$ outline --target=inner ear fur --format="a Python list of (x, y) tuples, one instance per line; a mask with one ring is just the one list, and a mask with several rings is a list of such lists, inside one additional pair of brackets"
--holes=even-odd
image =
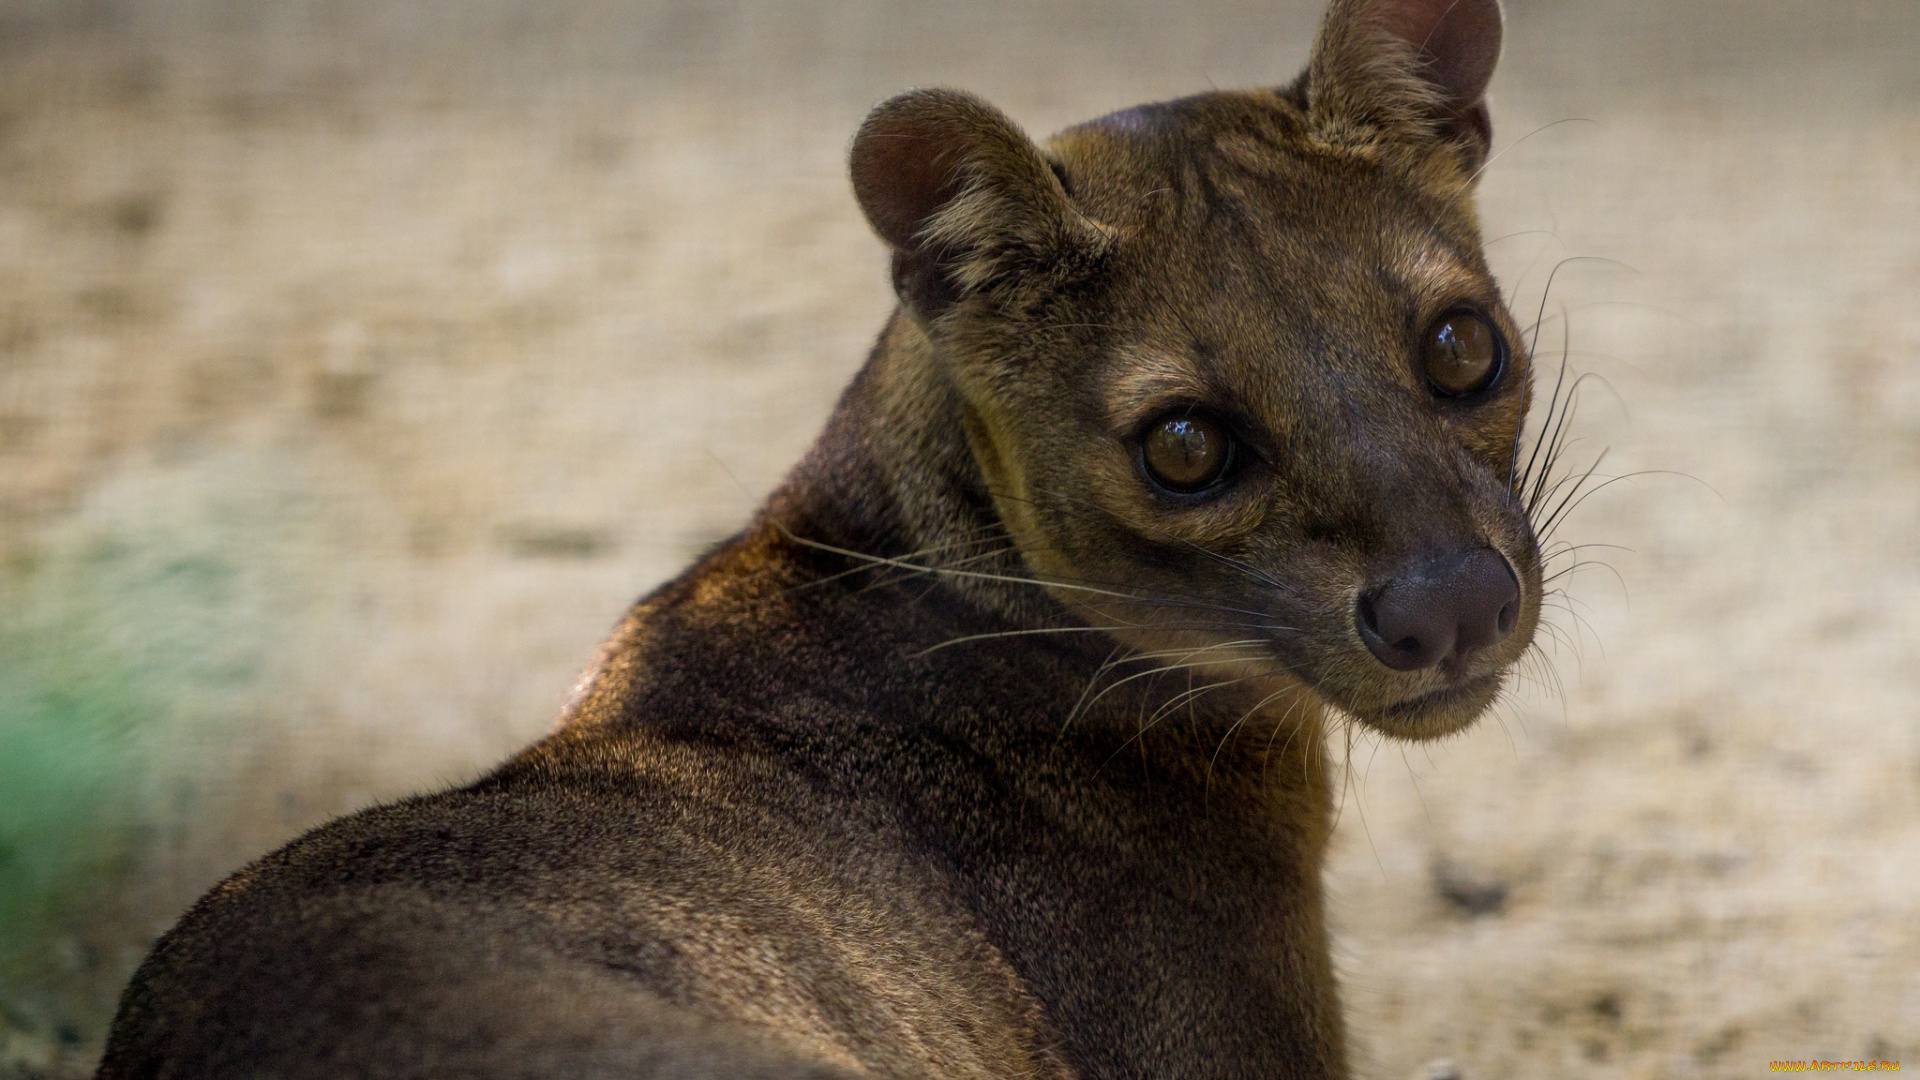
[(874, 230), (893, 248), (893, 284), (902, 301), (924, 319), (934, 318), (963, 298), (1019, 273), (1042, 269), (1073, 249), (1099, 244), (1101, 230), (1077, 212), (1042, 152), (1009, 118), (983, 100), (959, 91), (937, 89), (911, 91), (882, 103), (869, 114), (855, 138), (850, 157), (851, 180), (857, 200)]
[(1331, 0), (1308, 69), (1309, 106), (1317, 127), (1346, 142), (1368, 129), (1401, 138), (1442, 142), (1461, 153), (1468, 171), (1477, 170), (1490, 152), (1491, 126), (1484, 96), (1500, 56), (1504, 24), (1499, 0)]

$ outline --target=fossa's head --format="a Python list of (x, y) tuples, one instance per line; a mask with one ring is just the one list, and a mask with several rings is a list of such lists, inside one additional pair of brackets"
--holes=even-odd
[(1530, 357), (1484, 261), (1470, 189), (1490, 150), (1484, 92), (1500, 48), (1498, 0), (1333, 0), (1307, 71), (1288, 88), (1216, 93), (1119, 112), (1036, 144), (990, 105), (954, 91), (914, 91), (883, 104), (866, 120), (852, 152), (853, 185), (870, 222), (893, 249), (895, 285), (936, 366), (964, 403), (966, 437), (1003, 521), (1029, 567), (1064, 602), (1136, 646), (1213, 664), (1221, 675), (1263, 670), (1308, 685), (1326, 701), (1389, 733), (1418, 738), (1457, 730), (1483, 712), (1534, 635), (1541, 593), (1540, 556), (1512, 476), (1531, 383)]

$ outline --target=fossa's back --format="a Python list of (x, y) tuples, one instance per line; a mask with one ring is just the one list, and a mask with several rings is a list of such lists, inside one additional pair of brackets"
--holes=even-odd
[(313, 831), (214, 889), (161, 941), (126, 991), (102, 1077), (1345, 1076), (1342, 1028), (1322, 921), (1319, 875), (1331, 814), (1322, 743), (1326, 712), (1408, 739), (1458, 731), (1494, 701), (1536, 627), (1541, 584), (1519, 437), (1531, 386), (1529, 356), (1484, 264), (1470, 194), (1491, 138), (1483, 96), (1501, 40), (1495, 0), (1334, 0), (1307, 72), (1288, 88), (1212, 94), (1118, 112), (1036, 145), (989, 105), (959, 92), (915, 91), (876, 108), (852, 149), (854, 193), (892, 253), (900, 307), (817, 444), (748, 529), (633, 610), (559, 732), (470, 787), (372, 809)]

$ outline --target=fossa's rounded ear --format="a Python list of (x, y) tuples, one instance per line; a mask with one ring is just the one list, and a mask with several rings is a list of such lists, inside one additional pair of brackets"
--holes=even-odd
[(959, 91), (915, 90), (885, 101), (869, 114), (855, 138), (849, 166), (856, 198), (873, 228), (893, 249), (893, 283), (902, 301), (924, 320), (936, 317), (961, 299), (1011, 275), (1042, 266), (1076, 245), (1099, 242), (1101, 230), (1077, 212), (1043, 153), (1009, 118), (981, 99)]
[(1499, 0), (1333, 0), (1326, 13), (1309, 68), (1308, 89), (1311, 113), (1319, 126), (1334, 130), (1354, 124), (1399, 136), (1442, 140), (1463, 152), (1468, 170), (1477, 169), (1490, 151), (1491, 127), (1484, 96), (1502, 50), (1503, 22)]

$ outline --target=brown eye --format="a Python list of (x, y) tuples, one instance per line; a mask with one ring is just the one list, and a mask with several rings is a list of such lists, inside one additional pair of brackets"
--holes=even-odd
[(1218, 424), (1202, 416), (1186, 413), (1167, 416), (1157, 421), (1148, 429), (1143, 442), (1142, 457), (1146, 468), (1154, 480), (1175, 492), (1190, 493), (1200, 491), (1215, 482), (1225, 470), (1230, 456), (1229, 438)]
[(1503, 363), (1501, 343), (1495, 331), (1483, 317), (1468, 311), (1455, 311), (1441, 317), (1427, 332), (1422, 357), (1425, 374), (1435, 390), (1446, 396), (1461, 396), (1477, 392), (1491, 385), (1499, 376)]

